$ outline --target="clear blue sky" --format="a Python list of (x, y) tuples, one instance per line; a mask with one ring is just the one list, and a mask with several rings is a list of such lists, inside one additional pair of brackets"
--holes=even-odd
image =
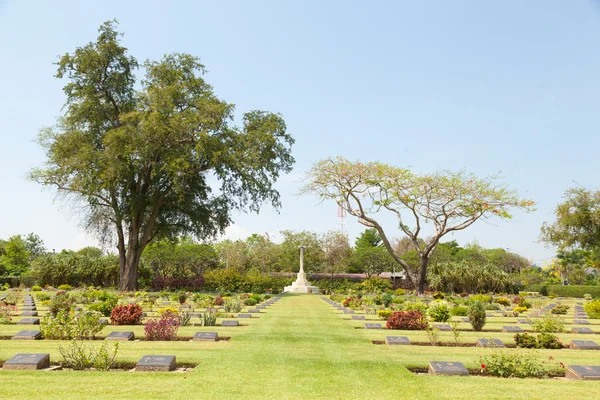
[[(282, 112), (296, 143), (293, 152), (297, 161), (294, 172), (278, 183), (284, 205), (279, 215), (268, 206), (259, 214), (235, 215), (235, 226), (227, 230), (230, 237), (288, 229), (324, 232), (338, 227), (336, 204), (320, 203), (313, 197), (296, 197), (300, 175), (319, 159), (336, 155), (364, 161), (377, 160), (422, 171), (463, 168), (482, 176), (502, 171), (504, 182), (538, 203), (538, 211), (531, 214), (517, 213), (511, 222), (480, 223), (447, 239), (456, 239), (462, 244), (475, 240), (487, 247), (507, 247), (535, 261), (551, 257), (554, 251), (537, 242), (541, 223), (553, 219), (552, 212), (565, 190), (576, 183), (598, 190), (600, 134), (600, 4), (592, 1), (378, 1), (191, 1), (187, 2), (79, 1), (26, 2), (0, 0), (0, 211), (0, 239), (18, 233), (37, 232), (51, 249), (78, 248), (95, 242), (78, 227), (78, 218), (62, 203), (54, 201), (54, 194), (26, 181), (27, 170), (43, 161), (45, 155), (33, 140), (41, 127), (53, 124), (63, 104), (62, 82), (54, 78), (56, 57), (96, 38), (99, 24), (116, 17), (125, 36), (123, 43), (139, 60), (156, 59), (169, 52), (186, 52), (200, 57), (208, 69), (207, 79), (221, 98), (237, 105), (238, 114), (254, 108)], [(352, 238), (364, 228), (350, 216), (345, 223)], [(387, 229), (396, 229), (391, 217)]]

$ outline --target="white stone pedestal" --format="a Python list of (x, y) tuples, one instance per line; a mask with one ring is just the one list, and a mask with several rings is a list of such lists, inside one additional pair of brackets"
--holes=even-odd
[(296, 281), (291, 285), (284, 288), (284, 292), (291, 293), (314, 293), (318, 294), (318, 288), (309, 284), (311, 283), (307, 281), (303, 267), (303, 253), (304, 247), (300, 245), (300, 271), (298, 272)]

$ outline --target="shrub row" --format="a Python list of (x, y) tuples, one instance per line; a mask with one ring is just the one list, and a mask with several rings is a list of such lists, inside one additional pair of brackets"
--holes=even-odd
[(542, 295), (546, 296), (552, 294), (562, 297), (570, 297), (583, 298), (585, 294), (589, 294), (595, 298), (600, 297), (600, 286), (578, 285), (533, 285), (524, 290), (528, 292), (538, 292)]

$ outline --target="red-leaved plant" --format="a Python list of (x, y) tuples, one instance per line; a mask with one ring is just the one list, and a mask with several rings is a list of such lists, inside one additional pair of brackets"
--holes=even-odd
[(178, 329), (181, 324), (181, 320), (179, 315), (169, 312), (165, 312), (159, 320), (155, 319), (152, 319), (146, 322), (144, 328), (146, 340), (159, 341), (170, 341), (175, 339)]
[(142, 313), (142, 308), (138, 305), (133, 303), (131, 304), (123, 305), (119, 305), (114, 308), (113, 309), (110, 316), (112, 325), (135, 325), (141, 323)]
[(427, 327), (427, 323), (425, 318), (423, 314), (420, 310), (413, 310), (407, 311), (393, 312), (388, 319), (386, 325), (386, 329), (413, 330), (423, 330)]

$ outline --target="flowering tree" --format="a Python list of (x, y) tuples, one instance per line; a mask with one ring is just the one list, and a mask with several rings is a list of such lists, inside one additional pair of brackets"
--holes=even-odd
[[(375, 162), (366, 163), (354, 162), (339, 157), (318, 161), (307, 174), (302, 192), (316, 195), (324, 200), (333, 199), (351, 215), (356, 216), (360, 224), (377, 230), (385, 247), (395, 261), (403, 267), (408, 278), (420, 295), (424, 293), (428, 263), (432, 254), (442, 237), (448, 233), (465, 229), (481, 218), (498, 217), (502, 219), (511, 219), (510, 209), (532, 210), (534, 201), (519, 199), (516, 193), (497, 183), (497, 177), (480, 178), (465, 172), (440, 171), (429, 174), (416, 174), (409, 170)], [(415, 273), (394, 249), (388, 235), (381, 224), (382, 213), (387, 211), (396, 217), (399, 230), (410, 239), (419, 256), (419, 268)], [(423, 241), (424, 224), (433, 224), (433, 232)], [(407, 220), (412, 220), (412, 225), (408, 225)]]

